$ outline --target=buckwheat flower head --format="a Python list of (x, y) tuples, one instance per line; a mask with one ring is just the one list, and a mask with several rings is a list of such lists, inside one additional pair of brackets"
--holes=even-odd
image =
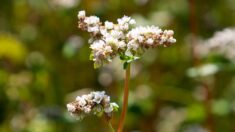
[(146, 27), (140, 26), (133, 29), (127, 33), (127, 36), (129, 40), (129, 42), (127, 45), (127, 50), (126, 54), (129, 56), (131, 52), (132, 56), (139, 55), (141, 55), (143, 52), (144, 51), (149, 48), (153, 48), (158, 46), (162, 46), (167, 47), (171, 45), (177, 41), (175, 40), (177, 39), (173, 38), (174, 33), (172, 30), (168, 30), (162, 31), (159, 27), (153, 26), (148, 26)]
[(113, 112), (117, 111), (119, 107), (116, 103), (110, 102), (110, 97), (107, 95), (106, 95), (104, 91), (95, 91), (97, 92), (92, 92), (86, 95), (78, 96), (76, 97), (75, 101), (72, 102), (67, 104), (68, 113), (69, 112), (70, 112), (72, 116), (73, 116), (80, 120), (81, 119), (82, 119), (87, 115), (93, 114), (97, 116), (99, 116), (103, 115), (108, 118), (111, 118)]
[(106, 21), (103, 24), (98, 17), (94, 16), (86, 16), (85, 10), (78, 13), (78, 27), (82, 30), (89, 32), (91, 34), (91, 38), (89, 40), (91, 51), (90, 59), (94, 61), (94, 67), (97, 68), (112, 61), (115, 57), (119, 56), (125, 63), (129, 63), (134, 60), (139, 58), (148, 48), (154, 48), (158, 46), (162, 46), (167, 47), (172, 45), (177, 40), (173, 37), (174, 33), (172, 30), (166, 30), (162, 31), (159, 27), (153, 26), (141, 26), (133, 28), (136, 22), (135, 20), (128, 16), (124, 16), (121, 18), (117, 19), (117, 23)]
[(216, 32), (213, 36), (214, 37), (209, 38), (209, 39), (204, 41), (197, 45), (196, 46), (196, 53), (197, 53), (199, 57), (206, 57), (207, 55), (213, 53), (211, 54), (221, 55), (228, 59), (232, 61), (234, 61), (235, 55), (234, 49), (235, 47), (235, 28), (227, 28), (221, 31)]

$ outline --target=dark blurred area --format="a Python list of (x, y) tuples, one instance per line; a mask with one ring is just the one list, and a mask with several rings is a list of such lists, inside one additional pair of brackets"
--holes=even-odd
[[(214, 55), (210, 53), (205, 57), (201, 58), (194, 51), (194, 46), (212, 37), (215, 32), (235, 27), (235, 0), (194, 0), (145, 0), (1, 0), (0, 9), (0, 132), (7, 132), (79, 132), (104, 132), (109, 130), (104, 119), (91, 116), (82, 121), (78, 121), (72, 118), (67, 111), (66, 104), (71, 101), (78, 95), (95, 90), (103, 90), (111, 96), (111, 100), (116, 101), (121, 107), (124, 73), (121, 62), (117, 59), (110, 64), (99, 69), (93, 69), (93, 62), (89, 60), (90, 51), (88, 42), (89, 34), (77, 29), (77, 12), (84, 9), (88, 15), (97, 15), (103, 21), (107, 20), (115, 22), (124, 15), (132, 16), (139, 25), (156, 25), (163, 29), (173, 29), (178, 43), (168, 48), (162, 48), (152, 49), (145, 53), (141, 59), (132, 64), (129, 104), (127, 118), (124, 131), (130, 132), (217, 132), (235, 132), (235, 64), (232, 57), (228, 59), (225, 54)], [(113, 116), (112, 123), (117, 128), (119, 116), (121, 110)], [(235, 45), (233, 40), (231, 45)]]

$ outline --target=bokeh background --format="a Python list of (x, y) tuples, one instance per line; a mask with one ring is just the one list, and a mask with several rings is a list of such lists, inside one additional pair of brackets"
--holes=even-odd
[[(85, 9), (88, 15), (97, 15), (103, 20), (116, 22), (117, 18), (128, 15), (134, 18), (139, 25), (156, 25), (164, 29), (173, 29), (178, 43), (168, 48), (158, 48), (150, 50), (143, 55), (141, 59), (132, 64), (132, 75), (130, 87), (130, 95), (127, 120), (125, 126), (125, 131), (142, 132), (235, 132), (235, 65), (232, 58), (227, 58), (222, 54), (214, 56), (209, 53), (202, 58), (195, 52), (195, 48), (198, 43), (204, 43), (218, 31), (235, 26), (235, 0), (230, 0), (104, 0), (1, 0), (0, 5), (0, 132), (7, 132), (102, 132), (109, 131), (105, 119), (90, 116), (82, 121), (77, 121), (70, 116), (66, 109), (66, 104), (74, 100), (75, 96), (95, 90), (105, 90), (108, 95), (121, 106), (124, 73), (121, 62), (117, 60), (106, 66), (99, 69), (93, 69), (93, 62), (89, 60), (90, 51), (88, 41), (89, 35), (77, 29), (77, 12)], [(121, 108), (119, 112), (113, 115), (112, 124), (117, 128)]]

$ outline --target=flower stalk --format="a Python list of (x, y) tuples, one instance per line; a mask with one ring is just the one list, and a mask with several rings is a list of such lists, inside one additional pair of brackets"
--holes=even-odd
[(107, 123), (109, 124), (110, 132), (115, 132), (115, 131), (110, 121)]
[(125, 74), (125, 82), (124, 89), (123, 102), (121, 116), (118, 127), (118, 131), (117, 129), (118, 132), (122, 132), (122, 130), (124, 126), (126, 116), (127, 112), (128, 102), (129, 91), (129, 87), (130, 71), (130, 64), (128, 64), (128, 65), (125, 71), (126, 71)]

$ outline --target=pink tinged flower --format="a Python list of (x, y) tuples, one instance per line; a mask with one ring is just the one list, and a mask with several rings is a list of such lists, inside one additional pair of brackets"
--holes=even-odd
[(137, 39), (141, 44), (144, 40), (144, 37), (142, 36), (138, 36)]
[(150, 39), (147, 39), (146, 43), (149, 45), (153, 45), (154, 41), (152, 38), (148, 38)]

